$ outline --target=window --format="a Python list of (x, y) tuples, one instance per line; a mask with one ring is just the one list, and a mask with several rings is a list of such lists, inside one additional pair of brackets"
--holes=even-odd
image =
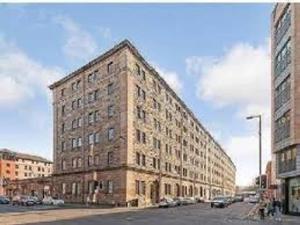
[(144, 70), (142, 70), (142, 76), (143, 80), (146, 80), (146, 74)]
[(94, 115), (95, 119), (94, 117), (95, 122), (101, 121), (100, 120), (100, 113), (97, 109), (94, 113)]
[(94, 113), (92, 112), (91, 111), (88, 115), (88, 123), (91, 124), (94, 122)]
[(113, 181), (108, 180), (108, 193), (113, 193)]
[(100, 91), (98, 89), (94, 91), (94, 101), (98, 100), (100, 95)]
[(65, 151), (66, 150), (66, 146), (65, 141), (62, 141), (61, 144), (61, 151)]
[(95, 144), (96, 143), (100, 143), (100, 134), (98, 131), (96, 134), (95, 132), (94, 139)]
[(135, 180), (135, 191), (138, 196), (140, 193), (140, 184), (139, 180)]
[(136, 129), (136, 133), (137, 141), (140, 142), (141, 142), (141, 131), (138, 129)]
[(77, 142), (76, 138), (72, 138), (72, 147), (73, 149), (77, 147)]
[(76, 100), (73, 100), (72, 103), (72, 110), (76, 109)]
[(61, 164), (62, 170), (66, 170), (66, 162), (63, 158)]
[(146, 186), (145, 181), (141, 181), (137, 180), (135, 182), (135, 191), (137, 195), (145, 195), (146, 193)]
[(63, 123), (61, 128), (61, 132), (64, 133), (65, 131), (65, 123)]
[(63, 117), (65, 114), (65, 105), (62, 105), (61, 112)]
[(111, 95), (113, 92), (113, 83), (111, 83), (107, 86), (108, 94), (109, 95)]
[(143, 153), (142, 158), (142, 165), (145, 166), (146, 166), (146, 157)]
[(285, 139), (290, 137), (290, 111), (288, 111), (281, 117), (277, 120), (275, 122), (275, 132), (274, 130), (275, 135), (274, 140), (275, 138), (275, 143), (277, 143)]
[(62, 183), (62, 194), (66, 194), (66, 183)]
[(81, 127), (82, 125), (82, 119), (83, 118), (79, 117), (77, 123), (78, 121), (78, 127)]
[(141, 75), (141, 70), (139, 65), (137, 63), (136, 66), (136, 71), (137, 75)]
[(152, 164), (153, 168), (157, 169), (156, 168), (156, 158), (153, 158), (153, 160)]
[(79, 109), (82, 105), (82, 99), (80, 98), (78, 99), (77, 100), (77, 106)]
[(95, 155), (94, 159), (94, 163), (95, 165), (99, 165), (100, 160), (99, 155)]
[(114, 128), (109, 128), (108, 131), (108, 140), (110, 141), (114, 139)]
[(72, 195), (77, 195), (77, 183), (73, 182), (72, 185)]
[(108, 63), (107, 68), (107, 72), (109, 73), (113, 72), (113, 62), (109, 62), (111, 63)]
[(76, 125), (76, 121), (75, 118), (72, 122), (72, 129), (75, 129), (77, 124)]
[(90, 145), (94, 143), (94, 134), (92, 133), (91, 132), (88, 136), (88, 144), (90, 144)]
[(65, 88), (61, 89), (61, 95), (62, 97), (65, 96)]
[(72, 167), (75, 168), (77, 167), (77, 158), (73, 158), (72, 161)]
[(113, 152), (108, 152), (108, 165), (112, 165), (113, 163)]
[(92, 166), (93, 164), (93, 158), (90, 154), (88, 157), (88, 166)]
[(77, 142), (77, 147), (81, 147), (82, 145), (82, 138), (80, 137), (78, 137)]
[(93, 83), (97, 80), (97, 76), (98, 70), (94, 71), (94, 72), (89, 74), (88, 77), (88, 83)]
[(137, 152), (136, 155), (136, 164), (139, 165), (140, 165), (140, 153)]
[(114, 107), (115, 106), (111, 105), (109, 106), (108, 107), (108, 117), (112, 117), (114, 114)]
[(82, 166), (82, 159), (80, 158), (78, 158), (78, 160), (77, 164), (79, 168)]

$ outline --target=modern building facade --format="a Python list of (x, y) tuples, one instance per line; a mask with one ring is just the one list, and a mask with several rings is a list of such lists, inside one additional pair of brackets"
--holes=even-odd
[(46, 177), (52, 174), (52, 162), (46, 159), (39, 156), (26, 154), (17, 152), (7, 149), (0, 149), (0, 178), (1, 182), (0, 189), (0, 195), (5, 193), (5, 187), (9, 181), (16, 180), (20, 180), (32, 178), (42, 177)]
[(221, 194), (233, 195), (235, 191), (235, 166), (228, 155), (159, 74), (148, 64), (138, 51), (129, 41), (125, 40), (113, 48), (69, 75), (50, 86), (53, 93), (54, 139), (54, 178), (57, 184), (58, 194), (68, 202), (82, 202), (89, 201), (97, 203), (106, 203), (123, 205), (138, 201), (138, 205), (150, 205), (157, 202), (162, 196), (194, 196), (208, 198)]
[(272, 142), (272, 147), (274, 167), (276, 174), (276, 178), (281, 180), (280, 191), (286, 213), (300, 214), (300, 122), (300, 61), (300, 10), (300, 4), (280, 3), (282, 4), (276, 4), (272, 13), (271, 22), (272, 66)]

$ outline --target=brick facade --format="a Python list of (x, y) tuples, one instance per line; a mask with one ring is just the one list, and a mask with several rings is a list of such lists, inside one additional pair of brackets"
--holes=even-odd
[(235, 175), (236, 169), (230, 158), (184, 103), (160, 76), (144, 59), (130, 42), (125, 40), (101, 56), (59, 81), (50, 86), (53, 93), (54, 131), (54, 177), (58, 180), (57, 188), (60, 195), (67, 201), (73, 202), (92, 201), (99, 203), (125, 204), (137, 198), (140, 204), (147, 205), (157, 202), (159, 198), (166, 195), (175, 196), (201, 196), (205, 198), (209, 198), (219, 194), (233, 195), (235, 188)]

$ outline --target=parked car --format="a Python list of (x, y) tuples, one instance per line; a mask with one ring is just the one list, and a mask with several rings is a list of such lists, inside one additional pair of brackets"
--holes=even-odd
[(176, 204), (178, 206), (184, 205), (183, 204), (184, 198), (182, 197), (174, 197), (173, 200)]
[(32, 197), (30, 196), (23, 195), (21, 196), (16, 195), (18, 196), (13, 196), (12, 201), (12, 205), (16, 205), (31, 206), (35, 204), (35, 203)]
[(228, 204), (229, 205), (233, 203), (234, 203), (234, 198), (230, 196), (225, 196), (226, 199)]
[(227, 197), (215, 197), (211, 202), (211, 208), (215, 208), (213, 207), (220, 208), (224, 208), (228, 206), (229, 204), (226, 198)]
[(234, 198), (234, 202), (243, 202), (243, 196), (241, 195), (236, 195)]
[(40, 205), (43, 204), (43, 201), (39, 198), (37, 196), (33, 196), (32, 198), (36, 205)]
[(188, 197), (188, 204), (196, 204), (197, 200), (196, 202), (196, 198), (192, 197)]
[(0, 204), (9, 204), (10, 202), (10, 201), (7, 197), (3, 196), (0, 196)]
[(177, 206), (177, 203), (171, 198), (170, 198), (165, 197), (161, 199), (159, 203), (159, 208), (164, 208), (173, 207)]
[(42, 201), (43, 204), (50, 205), (62, 205), (64, 204), (64, 200), (60, 199), (56, 197), (51, 197), (51, 196), (49, 197), (45, 197)]
[(256, 196), (250, 196), (249, 199), (249, 203), (258, 203), (259, 201), (259, 197), (255, 195)]
[(197, 203), (204, 203), (205, 201), (203, 197), (197, 197), (195, 198)]

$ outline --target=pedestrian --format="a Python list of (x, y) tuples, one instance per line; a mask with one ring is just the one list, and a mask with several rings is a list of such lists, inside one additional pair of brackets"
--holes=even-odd
[(282, 221), (282, 211), (281, 213), (282, 209), (282, 205), (279, 199), (278, 200), (274, 200), (274, 204), (273, 204), (275, 212), (275, 220), (278, 221)]
[(259, 205), (259, 211), (260, 219), (263, 220), (264, 220), (265, 216), (265, 208), (266, 204), (265, 204), (264, 200), (261, 199)]
[(270, 214), (273, 218), (274, 214), (274, 210), (273, 205), (270, 199), (268, 199), (267, 202), (267, 207), (266, 205), (267, 209), (267, 216), (270, 216)]

